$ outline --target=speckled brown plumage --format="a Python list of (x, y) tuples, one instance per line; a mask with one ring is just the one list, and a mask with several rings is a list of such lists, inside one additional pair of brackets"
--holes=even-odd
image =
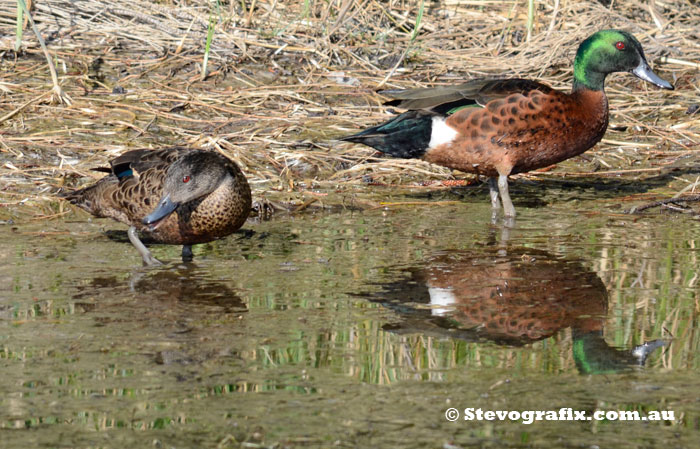
[(482, 174), (490, 177), (515, 174), (550, 165), (583, 153), (597, 143), (604, 135), (608, 122), (608, 103), (603, 91), (581, 91), (568, 95), (536, 82), (516, 79), (484, 83), (475, 97), (484, 102), (483, 107), (466, 107), (446, 118), (446, 124), (456, 130), (458, 134), (452, 142), (442, 144), (428, 150), (424, 156), (427, 161), (470, 173)]
[[(98, 217), (108, 217), (132, 226), (158, 242), (187, 245), (207, 242), (227, 236), (242, 226), (249, 214), (251, 207), (251, 191), (244, 175), (236, 164), (219, 153), (183, 148), (170, 148), (158, 150), (136, 150), (125, 153), (111, 162), (110, 174), (89, 187), (64, 195), (68, 200)], [(144, 218), (155, 210), (166, 195), (175, 196), (178, 190), (197, 187), (198, 182), (208, 184), (193, 193), (171, 213), (154, 225), (148, 225), (143, 222)], [(183, 175), (189, 177), (187, 184), (182, 182)]]
[(575, 61), (572, 93), (565, 93), (534, 81), (522, 79), (483, 79), (470, 81), (457, 86), (385, 91), (381, 92), (393, 99), (386, 104), (408, 110), (387, 122), (340, 139), (365, 144), (392, 156), (419, 158), (446, 167), (489, 177), (493, 209), (500, 208), (499, 195), (506, 215), (513, 218), (516, 214), (508, 192), (507, 176), (551, 165), (583, 153), (602, 139), (608, 124), (608, 104), (604, 89), (604, 80), (608, 73), (627, 71), (662, 88), (673, 89), (672, 85), (658, 77), (648, 66), (641, 45), (630, 33), (616, 30), (605, 30), (594, 34), (580, 44)]

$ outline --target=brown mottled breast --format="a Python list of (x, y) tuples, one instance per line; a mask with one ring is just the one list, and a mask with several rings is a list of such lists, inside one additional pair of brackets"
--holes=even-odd
[(608, 122), (608, 106), (604, 91), (581, 90), (568, 95), (540, 84), (532, 83), (506, 95), (502, 94), (509, 86), (502, 87), (499, 95), (491, 95), (483, 107), (470, 107), (462, 109), (447, 118), (446, 123), (458, 131), (457, 137), (452, 141), (430, 149), (423, 158), (427, 161), (467, 172), (483, 174), (488, 176), (507, 175), (528, 171), (550, 165), (578, 155), (595, 145), (604, 135)]
[(152, 232), (139, 221), (135, 225), (143, 232), (147, 233), (155, 239), (164, 243), (179, 244), (188, 244), (203, 243), (225, 237), (241, 227), (245, 222), (250, 212), (252, 200), (250, 188), (243, 174), (237, 166), (231, 163), (229, 168), (233, 174), (213, 192), (202, 198), (182, 205)]

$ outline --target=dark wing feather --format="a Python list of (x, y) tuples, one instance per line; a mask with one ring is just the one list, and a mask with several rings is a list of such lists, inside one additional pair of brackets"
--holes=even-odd
[(385, 104), (411, 110), (430, 109), (448, 103), (465, 100), (473, 100), (477, 93), (491, 80), (473, 80), (468, 82), (453, 86), (399, 90), (387, 90), (379, 92), (395, 100), (393, 100)]
[(553, 88), (534, 81), (522, 79), (479, 79), (453, 86), (402, 90), (387, 90), (379, 92), (393, 99), (385, 104), (411, 110), (417, 110), (421, 109), (432, 110), (442, 113), (455, 107), (477, 104), (483, 106), (492, 100), (505, 97), (515, 93), (526, 93), (535, 89), (547, 93)]
[(112, 172), (120, 179), (138, 173), (142, 173), (151, 168), (158, 167), (169, 166), (192, 149), (174, 147), (165, 149), (156, 150), (144, 149), (132, 150), (121, 155), (111, 161)]

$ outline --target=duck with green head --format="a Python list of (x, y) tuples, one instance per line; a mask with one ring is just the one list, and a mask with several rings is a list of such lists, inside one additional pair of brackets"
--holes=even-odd
[(382, 91), (393, 99), (385, 104), (409, 110), (384, 123), (340, 140), (366, 144), (393, 157), (418, 158), (443, 166), (488, 177), (493, 210), (500, 209), (499, 195), (506, 217), (515, 217), (515, 210), (508, 191), (508, 176), (555, 164), (585, 152), (602, 139), (608, 124), (608, 104), (604, 89), (605, 76), (614, 72), (628, 72), (663, 89), (673, 89), (672, 85), (655, 74), (646, 61), (641, 44), (627, 31), (605, 30), (594, 33), (579, 46), (574, 63), (574, 81), (571, 93), (565, 93), (535, 81), (523, 79), (480, 79), (449, 87)]
[(225, 237), (241, 227), (246, 220), (251, 209), (251, 191), (245, 176), (235, 163), (219, 153), (185, 148), (170, 148), (158, 150), (132, 150), (111, 161), (111, 167), (97, 170), (111, 173), (90, 186), (62, 195), (71, 202), (98, 217), (112, 218), (129, 225), (128, 237), (141, 255), (145, 265), (160, 265), (139, 239), (136, 232), (140, 231), (160, 243), (183, 245), (182, 257), (185, 262), (192, 259), (191, 245), (208, 242)]

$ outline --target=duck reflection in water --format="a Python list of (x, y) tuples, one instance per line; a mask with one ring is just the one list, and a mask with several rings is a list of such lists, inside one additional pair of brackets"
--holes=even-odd
[(210, 275), (204, 270), (193, 264), (182, 264), (174, 267), (157, 272), (138, 270), (133, 271), (126, 282), (120, 275), (114, 275), (92, 278), (89, 283), (76, 286), (77, 292), (72, 299), (78, 299), (100, 297), (104, 295), (109, 298), (120, 298), (127, 294), (139, 300), (139, 304), (149, 303), (155, 306), (168, 306), (168, 309), (182, 309), (192, 316), (200, 314), (214, 313), (218, 315), (228, 313), (238, 313), (247, 311), (247, 305), (241, 298), (236, 290), (230, 287), (225, 283), (209, 279)]
[[(151, 348), (157, 348), (152, 354), (155, 363), (161, 365), (190, 365), (221, 357), (228, 357), (238, 351), (233, 343), (229, 344), (223, 336), (230, 337), (232, 331), (224, 327), (208, 326), (213, 322), (235, 322), (237, 327), (235, 332), (245, 334), (246, 321), (241, 319), (249, 309), (238, 291), (227, 282), (212, 279), (210, 273), (191, 264), (182, 264), (178, 267), (156, 271), (143, 269), (133, 272), (127, 281), (119, 274), (95, 277), (88, 282), (81, 281), (76, 287), (73, 296), (75, 309), (93, 315), (96, 324), (112, 335), (115, 344), (132, 344), (125, 342), (139, 341), (136, 345), (147, 353)], [(179, 379), (186, 374), (179, 372), (174, 374)]]
[(442, 252), (431, 257), (419, 268), (408, 269), (409, 277), (404, 280), (384, 285), (382, 291), (372, 295), (371, 299), (399, 312), (401, 318), (398, 323), (386, 325), (384, 329), (399, 333), (416, 333), (474, 341), (490, 341), (511, 346), (519, 346), (547, 338), (566, 328), (572, 328), (574, 358), (579, 371), (583, 373), (615, 372), (637, 365), (643, 365), (649, 354), (664, 344), (663, 340), (655, 340), (626, 351), (608, 346), (603, 335), (608, 303), (607, 291), (601, 279), (594, 273), (585, 269), (580, 263), (560, 258), (546, 252), (527, 248), (512, 248), (505, 251), (501, 248), (488, 247), (472, 251), (458, 251)]

